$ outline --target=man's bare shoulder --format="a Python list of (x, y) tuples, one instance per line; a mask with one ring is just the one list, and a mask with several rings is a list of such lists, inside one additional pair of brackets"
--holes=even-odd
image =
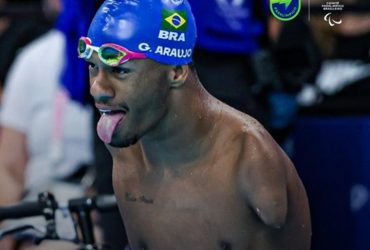
[(257, 120), (250, 116), (236, 111), (230, 110), (224, 119), (225, 123), (234, 130), (234, 138), (238, 141), (239, 151), (237, 166), (237, 181), (239, 190), (246, 201), (258, 215), (264, 223), (273, 227), (280, 227), (285, 223), (287, 212), (287, 169), (294, 167), (289, 159), (269, 133)]
[(243, 149), (241, 153), (245, 156), (249, 157), (249, 154), (253, 154), (255, 159), (256, 154), (263, 154), (262, 150), (256, 150), (258, 146), (258, 148), (263, 149), (263, 151), (270, 151), (270, 149), (276, 149), (276, 143), (269, 133), (264, 127), (261, 123), (251, 116), (247, 114), (238, 111), (228, 106), (224, 106), (224, 112), (222, 120), (223, 122), (222, 126), (224, 127), (223, 130), (231, 133), (230, 138), (235, 137), (239, 139), (238, 141), (242, 143)]

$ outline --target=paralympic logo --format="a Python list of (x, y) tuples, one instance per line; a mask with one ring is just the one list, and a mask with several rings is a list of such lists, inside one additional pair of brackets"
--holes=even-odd
[(331, 12), (330, 12), (324, 16), (325, 23), (326, 22), (328, 22), (331, 27), (332, 25), (332, 27), (337, 24), (341, 24), (342, 23), (342, 19), (338, 20), (340, 21), (335, 21), (335, 20), (331, 18)]
[(324, 20), (329, 23), (329, 25), (333, 27), (333, 26), (337, 24), (341, 24), (342, 23), (342, 19), (341, 19), (338, 21), (337, 21), (333, 19), (332, 19), (331, 15), (332, 13), (331, 12), (327, 13), (324, 17)]
[(299, 14), (301, 7), (301, 0), (270, 0), (270, 10), (274, 17), (282, 21), (288, 21), (293, 19)]
[[(334, 14), (332, 13), (337, 13), (339, 11), (343, 11), (344, 5), (339, 2), (340, 1), (336, 1), (330, 2), (332, 1), (328, 1), (323, 4), (322, 3), (322, 8), (326, 13), (324, 17), (324, 20), (332, 27), (334, 26), (342, 23), (342, 19), (336, 20), (333, 19)], [(333, 14), (333, 16), (331, 15)]]

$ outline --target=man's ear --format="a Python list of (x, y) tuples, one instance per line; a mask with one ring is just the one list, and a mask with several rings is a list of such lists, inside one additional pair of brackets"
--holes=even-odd
[(189, 72), (189, 66), (187, 65), (176, 65), (178, 66), (173, 66), (170, 73), (170, 87), (172, 88), (176, 88), (182, 86), (182, 84), (184, 84), (188, 76)]

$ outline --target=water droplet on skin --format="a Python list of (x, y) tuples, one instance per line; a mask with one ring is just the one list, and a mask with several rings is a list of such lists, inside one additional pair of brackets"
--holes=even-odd
[(261, 213), (260, 209), (258, 208), (256, 208), (256, 211), (259, 216)]

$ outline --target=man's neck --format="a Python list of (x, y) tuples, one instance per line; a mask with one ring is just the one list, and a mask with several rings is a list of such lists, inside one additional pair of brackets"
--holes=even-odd
[(169, 111), (160, 123), (148, 134), (143, 137), (140, 143), (145, 161), (149, 166), (163, 168), (182, 166), (192, 164), (205, 155), (213, 144), (210, 139), (215, 131), (213, 129), (216, 124), (218, 118), (217, 105), (216, 100), (205, 91), (202, 86), (194, 82), (187, 82), (188, 86), (184, 86), (183, 89), (176, 89), (172, 90)]

